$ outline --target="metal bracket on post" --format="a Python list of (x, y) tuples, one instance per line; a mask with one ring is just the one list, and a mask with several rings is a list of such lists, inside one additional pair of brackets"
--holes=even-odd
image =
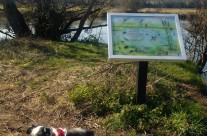
[(144, 62), (139, 62), (138, 66), (137, 67), (137, 89), (136, 104), (144, 104), (146, 101), (146, 90), (147, 80), (147, 76), (148, 62), (146, 61), (142, 61)]

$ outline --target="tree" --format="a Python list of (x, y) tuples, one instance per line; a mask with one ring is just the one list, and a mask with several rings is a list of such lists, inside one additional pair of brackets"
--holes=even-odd
[(137, 12), (138, 9), (144, 5), (144, 0), (119, 0), (119, 1), (121, 5), (126, 11), (131, 12)]
[(90, 14), (92, 10), (93, 5), (94, 5), (96, 0), (91, 0), (91, 1), (85, 13), (82, 17), (79, 24), (78, 28), (75, 34), (71, 40), (72, 41), (76, 41), (81, 33), (82, 30), (84, 26), (86, 20)]
[(66, 4), (62, 3), (59, 4), (58, 2), (50, 0), (36, 0), (35, 4), (36, 7), (33, 14), (33, 20), (31, 20), (35, 29), (35, 36), (38, 37), (46, 39), (58, 40), (61, 35), (61, 30), (63, 23), (64, 25), (66, 10)]
[(8, 21), (14, 32), (17, 37), (28, 36), (32, 35), (31, 34), (31, 32), (22, 15), (18, 10), (15, 4), (14, 0), (3, 0), (3, 5), (5, 14)]
[(202, 69), (206, 66), (205, 65), (207, 60), (207, 17), (206, 19), (207, 13), (206, 4), (203, 4), (205, 7), (201, 9), (197, 9), (197, 11), (196, 13), (191, 15), (188, 20), (189, 21), (189, 25), (186, 29), (188, 34), (185, 38), (185, 44), (188, 55), (191, 60), (196, 62), (197, 67), (200, 73), (202, 73), (207, 72), (207, 71)]
[[(109, 4), (110, 0), (80, 0), (76, 1), (66, 0), (38, 0), (34, 1), (35, 5), (32, 20), (30, 20), (30, 23), (33, 23), (34, 29), (34, 36), (46, 39), (59, 40), (63, 34), (68, 34), (69, 32), (71, 35), (71, 41), (76, 41), (78, 38), (80, 34), (83, 29), (89, 29), (95, 27), (99, 27), (104, 26), (106, 25), (101, 25), (93, 26), (93, 22), (98, 16), (100, 12), (101, 11)], [(23, 17), (16, 7), (14, 0), (9, 0), (12, 4), (14, 6), (6, 9), (5, 7), (5, 13), (13, 11), (15, 13), (13, 14), (18, 14), (17, 19), (21, 19), (21, 20), (25, 19)], [(10, 23), (11, 26), (14, 31), (15, 34), (20, 36), (24, 36), (28, 33), (23, 34), (21, 30), (18, 35), (15, 30), (15, 27)], [(84, 27), (85, 22), (89, 17), (91, 21), (89, 26), (88, 27)], [(7, 15), (7, 17), (8, 21), (13, 23), (15, 26), (17, 22), (10, 18), (11, 20), (10, 21)], [(79, 21), (79, 24), (77, 28), (72, 27), (75, 22)], [(8, 6), (8, 4), (7, 0), (4, 0), (4, 7)], [(74, 32), (76, 33), (73, 35), (70, 33)], [(28, 30), (26, 28), (22, 30)], [(15, 11), (12, 10), (15, 9)]]

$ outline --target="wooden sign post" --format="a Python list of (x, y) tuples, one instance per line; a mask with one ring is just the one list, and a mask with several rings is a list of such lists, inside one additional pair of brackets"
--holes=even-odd
[(146, 100), (146, 92), (147, 78), (148, 62), (144, 61), (146, 62), (139, 62), (137, 69), (137, 79), (136, 83), (137, 85), (136, 90), (137, 88), (136, 99), (136, 104), (144, 104)]

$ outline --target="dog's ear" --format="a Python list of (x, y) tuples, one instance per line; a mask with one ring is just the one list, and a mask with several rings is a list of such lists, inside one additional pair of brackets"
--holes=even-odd
[(31, 134), (32, 130), (37, 126), (33, 125), (31, 126), (27, 129), (26, 134)]

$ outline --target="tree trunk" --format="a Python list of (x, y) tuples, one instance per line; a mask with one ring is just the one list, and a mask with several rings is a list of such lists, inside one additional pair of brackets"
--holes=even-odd
[(21, 37), (30, 36), (31, 34), (31, 32), (29, 28), (24, 19), (24, 18), (17, 8), (14, 0), (3, 0), (3, 5), (5, 14), (8, 21), (14, 32), (17, 37)]
[(206, 45), (204, 52), (202, 54), (200, 59), (197, 64), (198, 69), (200, 73), (203, 73), (203, 68), (204, 68), (207, 61), (207, 47)]
[(96, 1), (97, 0), (91, 0), (91, 2), (87, 10), (84, 15), (80, 21), (79, 26), (76, 32), (72, 38), (71, 41), (77, 41), (79, 36), (80, 36), (81, 33), (84, 26), (86, 20), (90, 14), (91, 11)]

